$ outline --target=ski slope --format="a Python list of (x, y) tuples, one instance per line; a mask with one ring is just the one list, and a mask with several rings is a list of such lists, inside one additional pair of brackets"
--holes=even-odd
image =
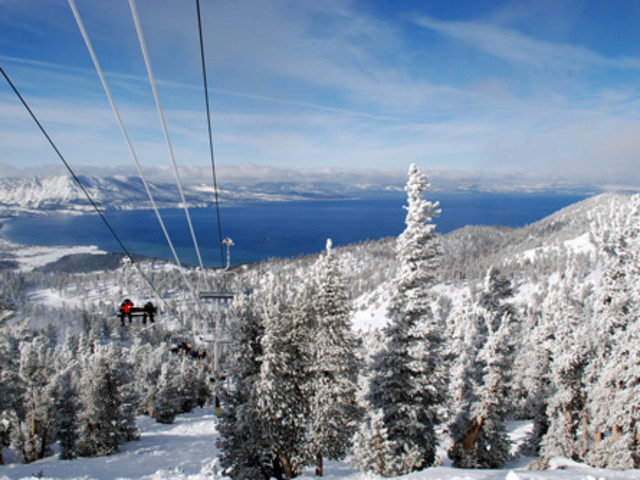
[[(218, 452), (216, 445), (217, 434), (215, 413), (213, 407), (206, 407), (177, 417), (173, 425), (158, 424), (148, 417), (141, 416), (138, 420), (142, 434), (140, 440), (123, 445), (120, 452), (112, 456), (69, 460), (58, 460), (56, 455), (30, 464), (8, 464), (0, 467), (0, 480), (31, 480), (35, 479), (96, 480), (136, 479), (143, 480), (222, 480), (227, 478), (221, 474), (216, 460)], [(595, 469), (560, 458), (552, 460), (552, 471), (530, 471), (526, 468), (530, 459), (521, 458), (514, 461), (501, 470), (465, 470), (452, 468), (447, 459), (443, 458), (443, 465), (397, 478), (399, 480), (547, 480), (551, 479), (570, 480), (640, 480), (640, 470), (620, 471)], [(329, 480), (371, 480), (384, 478), (368, 473), (358, 472), (346, 462), (327, 462), (324, 479)], [(528, 425), (522, 422), (510, 423), (512, 437), (515, 441), (522, 440)], [(301, 480), (310, 480), (316, 478), (312, 467), (297, 478)], [(5, 450), (5, 460), (12, 461), (11, 452)], [(444, 457), (444, 450), (439, 453)]]

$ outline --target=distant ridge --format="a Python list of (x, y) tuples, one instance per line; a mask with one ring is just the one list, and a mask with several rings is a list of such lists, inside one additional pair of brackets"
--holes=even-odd
[[(264, 171), (258, 169), (243, 176), (236, 173), (220, 183), (219, 194), (220, 202), (249, 201), (267, 202), (316, 199), (344, 199), (374, 195), (387, 195), (403, 192), (404, 175), (389, 171), (353, 172), (345, 170), (315, 171), (292, 170), (288, 171)], [(68, 174), (20, 175), (18, 171), (0, 168), (0, 217), (22, 214), (40, 214), (48, 212), (82, 213), (91, 211), (92, 207), (80, 189)], [(436, 197), (438, 193), (465, 193), (472, 194), (482, 192), (505, 193), (580, 193), (593, 194), (601, 192), (596, 187), (584, 185), (544, 184), (527, 177), (510, 178), (503, 181), (499, 178), (489, 179), (436, 170), (429, 177), (432, 182), (431, 191)], [(100, 172), (96, 175), (90, 174), (79, 175), (81, 182), (99, 207), (104, 210), (130, 210), (152, 208), (141, 179), (137, 175)], [(200, 207), (212, 205), (214, 201), (213, 187), (205, 182), (208, 177), (189, 170), (184, 186), (184, 191), (189, 207)], [(180, 196), (176, 184), (165, 175), (154, 171), (148, 185), (159, 208), (180, 208)]]
[[(70, 176), (65, 175), (38, 177), (6, 178), (0, 179), (0, 207), (5, 215), (26, 213), (39, 214), (53, 211), (82, 213), (92, 211), (92, 206)], [(220, 189), (220, 200), (224, 202), (235, 201), (279, 201), (313, 199), (328, 199), (347, 198), (353, 195), (371, 191), (371, 186), (347, 187), (341, 184), (317, 182), (260, 182), (252, 185), (241, 184), (231, 185)], [(137, 177), (116, 175), (107, 177), (80, 175), (80, 180), (99, 207), (105, 210), (127, 210), (152, 208), (141, 180)], [(171, 183), (148, 184), (158, 208), (172, 208), (180, 206), (180, 198), (177, 186)], [(191, 184), (184, 187), (186, 197), (190, 207), (198, 207), (212, 205), (214, 200), (213, 188), (205, 184)], [(388, 191), (387, 187), (380, 191)]]

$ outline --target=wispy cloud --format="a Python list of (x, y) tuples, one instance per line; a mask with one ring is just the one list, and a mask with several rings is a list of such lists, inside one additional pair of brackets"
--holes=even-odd
[[(497, 174), (512, 171), (568, 176), (605, 175), (640, 179), (639, 146), (634, 134), (640, 122), (640, 92), (635, 82), (640, 59), (601, 52), (575, 42), (556, 43), (515, 28), (504, 14), (497, 25), (495, 11), (470, 20), (445, 21), (424, 7), (420, 15), (383, 16), (353, 1), (301, 2), (293, 0), (237, 0), (203, 4), (206, 51), (212, 107), (216, 159), (221, 167), (238, 168), (247, 164), (336, 168), (347, 165), (359, 168), (404, 168), (414, 162), (428, 171), (478, 169)], [(60, 5), (46, 5), (52, 21), (31, 10), (28, 16), (49, 38), (64, 39), (63, 46), (45, 44), (30, 26), (26, 35), (32, 43), (28, 51), (7, 49), (0, 59), (73, 164), (114, 165), (130, 162), (129, 154), (70, 13)], [(178, 164), (196, 168), (209, 162), (195, 11), (177, 0), (156, 0), (138, 6)], [(168, 157), (127, 3), (82, 0), (78, 5), (137, 152), (145, 167), (168, 165)], [(52, 161), (52, 153), (8, 89), (0, 86), (0, 162), (26, 165)], [(21, 16), (16, 12), (0, 21), (8, 29), (20, 29)], [(526, 21), (529, 10), (517, 11), (518, 21)]]
[(640, 70), (640, 59), (628, 57), (610, 58), (581, 46), (552, 43), (523, 34), (516, 30), (482, 22), (474, 21), (461, 22), (457, 21), (448, 22), (440, 21), (425, 15), (421, 15), (414, 20), (419, 25), (461, 42), (477, 50), (507, 61), (540, 68), (567, 71), (565, 70), (599, 67)]

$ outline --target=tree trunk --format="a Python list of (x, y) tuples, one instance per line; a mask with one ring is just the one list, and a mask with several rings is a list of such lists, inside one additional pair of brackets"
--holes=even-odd
[(583, 416), (582, 422), (583, 426), (583, 432), (582, 436), (583, 444), (583, 454), (584, 454), (588, 453), (589, 449), (589, 441), (588, 424), (586, 416)]
[(46, 426), (44, 426), (43, 429), (42, 435), (40, 441), (40, 450), (37, 454), (37, 458), (40, 459), (44, 458), (46, 456), (47, 438), (48, 434), (48, 430)]
[(316, 460), (316, 470), (315, 472), (317, 477), (322, 477), (323, 475), (323, 457), (321, 453), (317, 453)]
[(384, 466), (381, 453), (381, 443), (382, 443), (380, 438), (375, 439), (375, 445), (377, 453), (376, 458), (376, 464), (378, 471), (375, 473), (381, 474), (384, 470)]
[(593, 449), (594, 451), (597, 450), (597, 447), (599, 443), (602, 439), (602, 432), (601, 432), (597, 430), (593, 432)]
[(581, 393), (582, 407), (582, 417), (581, 419), (582, 423), (582, 427), (583, 433), (582, 431), (583, 447), (583, 455), (589, 451), (589, 442), (588, 419), (588, 415), (586, 405), (586, 394), (584, 391)]
[(463, 440), (463, 446), (464, 450), (469, 451), (472, 447), (476, 437), (480, 430), (482, 426), (483, 422), (483, 417), (475, 420), (474, 424), (471, 430)]
[(296, 475), (293, 474), (289, 458), (279, 449), (278, 450), (278, 456), (282, 464), (285, 474), (287, 480), (290, 480), (296, 476)]
[(622, 427), (621, 427), (618, 425), (617, 424), (614, 428), (614, 430), (612, 435), (612, 439), (615, 443), (616, 442), (621, 439), (622, 433)]
[(30, 447), (30, 455), (29, 462), (32, 462), (38, 459), (38, 443), (36, 433), (36, 428), (35, 409), (30, 413), (29, 424), (30, 431), (28, 432), (29, 440), (28, 440)]

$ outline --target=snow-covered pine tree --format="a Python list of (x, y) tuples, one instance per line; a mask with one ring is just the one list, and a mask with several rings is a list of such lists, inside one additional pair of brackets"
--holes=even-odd
[(122, 382), (119, 389), (121, 401), (120, 413), (118, 423), (118, 443), (123, 444), (127, 442), (139, 440), (141, 434), (137, 424), (137, 417), (139, 410), (139, 399), (134, 381), (135, 377), (133, 370), (133, 365), (125, 358), (120, 358), (119, 369), (122, 373)]
[(400, 263), (399, 275), (394, 279), (395, 290), (389, 306), (390, 324), (385, 328), (386, 344), (383, 351), (375, 357), (367, 398), (373, 409), (383, 411), (383, 425), (394, 448), (392, 457), (385, 458), (390, 463), (382, 468), (394, 475), (402, 475), (432, 465), (435, 460), (437, 441), (435, 434), (438, 407), (442, 404), (445, 391), (445, 381), (439, 368), (443, 346), (441, 335), (444, 326), (439, 325), (431, 308), (432, 297), (429, 290), (435, 282), (439, 255), (438, 243), (434, 231), (433, 217), (439, 214), (438, 204), (426, 200), (423, 195), (429, 186), (427, 178), (415, 165), (411, 165), (406, 189), (408, 197), (406, 228), (397, 241), (397, 256)]
[(448, 452), (449, 457), (453, 460), (454, 466), (462, 468), (501, 468), (510, 456), (511, 443), (505, 431), (505, 423), (508, 411), (507, 392), (508, 377), (511, 365), (509, 359), (510, 315), (506, 312), (497, 331), (492, 331), (491, 322), (486, 327), (490, 332), (486, 343), (478, 353), (477, 362), (483, 366), (482, 375), (477, 391), (472, 393), (474, 399), (468, 403), (468, 412), (464, 417), (465, 421), (459, 421), (449, 428), (454, 441)]
[(332, 252), (331, 240), (327, 240), (326, 252), (317, 263), (315, 270), (315, 290), (312, 298), (313, 312), (315, 319), (312, 370), (310, 390), (311, 396), (311, 437), (310, 442), (316, 458), (316, 476), (323, 476), (323, 457), (332, 460), (340, 460), (346, 455), (356, 429), (359, 412), (356, 402), (357, 383), (359, 366), (356, 354), (356, 341), (351, 329), (348, 293), (337, 258)]
[(481, 378), (481, 366), (477, 360), (478, 354), (486, 341), (486, 327), (481, 325), (483, 318), (478, 312), (479, 307), (475, 304), (469, 296), (464, 296), (451, 312), (448, 328), (449, 338), (447, 355), (450, 359), (449, 374), (450, 379), (447, 398), (447, 410), (450, 429), (454, 432), (461, 430), (469, 421), (469, 412), (471, 403), (475, 400)]
[(168, 424), (173, 423), (176, 415), (180, 412), (182, 400), (179, 389), (179, 368), (175, 361), (169, 361), (162, 365), (157, 387), (156, 394), (154, 398), (153, 418), (158, 422)]
[(598, 432), (604, 432), (604, 436), (588, 457), (588, 462), (595, 466), (628, 470), (640, 467), (640, 441), (638, 428), (640, 405), (640, 347), (638, 343), (640, 332), (640, 321), (637, 317), (626, 329), (619, 331), (613, 343), (612, 355), (604, 365), (595, 390), (590, 397), (590, 401), (594, 418), (592, 424)]
[(77, 394), (73, 379), (73, 369), (69, 368), (59, 375), (57, 381), (57, 389), (56, 400), (54, 405), (56, 437), (59, 443), (60, 448), (58, 457), (62, 460), (68, 460), (76, 457), (76, 445), (78, 438), (78, 412), (79, 406), (77, 400)]
[(507, 300), (514, 296), (514, 292), (511, 281), (497, 267), (492, 265), (487, 272), (485, 279), (485, 286), (479, 297), (479, 304), (487, 313), (487, 326), (491, 332), (495, 332), (500, 328), (500, 324), (507, 314), (511, 322), (515, 321), (516, 312), (514, 308)]
[(540, 442), (548, 429), (548, 421), (546, 412), (548, 399), (551, 389), (548, 372), (552, 353), (552, 342), (554, 326), (537, 310), (529, 314), (535, 317), (535, 324), (531, 324), (530, 334), (525, 337), (521, 353), (516, 360), (514, 367), (514, 374), (517, 378), (514, 381), (515, 400), (518, 404), (520, 418), (533, 419), (534, 426), (525, 443), (519, 447), (518, 453), (536, 457), (539, 453)]
[(353, 463), (359, 470), (373, 472), (378, 475), (386, 477), (397, 476), (397, 471), (403, 468), (401, 459), (395, 455), (397, 447), (393, 441), (389, 440), (387, 431), (383, 422), (384, 412), (381, 410), (374, 410), (370, 408), (366, 412), (366, 417), (360, 425), (358, 432), (355, 437), (353, 451)]
[(18, 418), (22, 411), (23, 404), (22, 400), (23, 392), (23, 386), (18, 374), (18, 359), (19, 355), (18, 346), (18, 340), (8, 332), (0, 336), (0, 465), (4, 464), (4, 459), (2, 453), (2, 449), (10, 445), (13, 431), (17, 428), (19, 422)]
[(227, 375), (228, 388), (219, 388), (221, 408), (219, 415), (218, 430), (220, 434), (218, 442), (221, 466), (225, 469), (224, 473), (235, 480), (256, 479), (267, 480), (275, 475), (272, 461), (269, 461), (270, 447), (264, 435), (257, 404), (256, 383), (259, 378), (262, 352), (261, 339), (264, 331), (261, 312), (262, 296), (261, 291), (255, 291), (251, 296), (241, 295), (236, 297), (232, 305), (229, 317), (229, 326), (232, 343), (229, 350), (232, 352), (225, 367)]
[(122, 403), (121, 387), (126, 383), (121, 361), (121, 355), (113, 344), (94, 346), (94, 354), (89, 358), (83, 371), (80, 385), (79, 398), (82, 408), (78, 418), (80, 429), (80, 435), (77, 445), (77, 452), (79, 456), (95, 457), (114, 454), (118, 451), (121, 437)]
[(260, 422), (270, 446), (271, 454), (280, 460), (287, 479), (295, 478), (308, 462), (309, 450), (307, 434), (308, 429), (309, 401), (308, 390), (310, 375), (310, 343), (312, 331), (312, 319), (306, 306), (308, 300), (305, 283), (284, 282), (278, 282), (270, 276), (267, 282), (266, 294), (263, 300), (264, 334), (261, 339), (262, 353), (259, 378), (256, 384)]
[(162, 366), (170, 354), (167, 347), (164, 343), (155, 348), (149, 344), (141, 344), (137, 342), (130, 348), (131, 360), (134, 366), (134, 382), (138, 405), (139, 413), (145, 414), (154, 417), (155, 396), (156, 396), (158, 381)]
[(588, 372), (588, 404), (591, 415), (590, 427), (594, 433), (592, 449), (587, 458), (592, 465), (626, 469), (637, 468), (640, 463), (640, 453), (638, 427), (638, 409), (640, 405), (637, 395), (640, 390), (638, 383), (638, 373), (640, 366), (636, 336), (640, 330), (637, 312), (640, 305), (639, 291), (640, 267), (638, 261), (640, 250), (640, 196), (633, 196), (627, 209), (618, 211), (612, 219), (601, 220), (596, 227), (601, 244), (601, 258), (604, 272), (600, 291), (596, 301), (593, 330), (599, 333)]
[(61, 348), (56, 351), (56, 365), (55, 367), (58, 372), (61, 372), (68, 368), (71, 363), (75, 360), (77, 360), (79, 347), (79, 339), (69, 328), (65, 336), (65, 341)]
[(203, 406), (212, 400), (212, 390), (210, 384), (210, 376), (207, 370), (208, 366), (206, 362), (202, 361), (193, 361), (193, 359), (184, 356), (179, 359), (178, 389), (180, 397), (180, 402), (179, 413), (187, 413), (197, 406)]
[(514, 308), (505, 300), (513, 295), (511, 283), (497, 268), (491, 266), (485, 278), (485, 289), (479, 294), (477, 307), (473, 308), (470, 318), (474, 337), (470, 350), (477, 352), (476, 357), (467, 359), (467, 369), (462, 369), (465, 382), (462, 388), (453, 422), (449, 428), (453, 441), (447, 455), (453, 460), (455, 466), (465, 468), (500, 468), (510, 456), (510, 444), (504, 430), (504, 425), (508, 412), (508, 388), (513, 362)]
[(53, 351), (48, 338), (41, 336), (37, 336), (32, 339), (22, 342), (20, 346), (20, 357), (19, 376), (24, 386), (23, 399), (24, 417), (21, 417), (12, 439), (12, 443), (19, 454), (23, 462), (27, 463), (43, 458), (51, 453), (51, 445), (54, 439), (54, 429), (53, 398), (51, 388), (51, 383), (55, 373), (54, 368)]
[[(551, 330), (546, 349), (550, 352), (547, 376), (550, 382), (548, 395), (545, 400), (547, 430), (541, 438), (540, 447), (540, 461), (543, 466), (552, 456), (562, 456), (579, 460), (588, 447), (585, 396), (584, 374), (589, 354), (588, 339), (589, 335), (584, 308), (574, 289), (574, 271), (569, 267), (566, 276), (544, 304), (543, 323), (548, 325)], [(578, 433), (582, 433), (584, 448), (580, 447)]]

